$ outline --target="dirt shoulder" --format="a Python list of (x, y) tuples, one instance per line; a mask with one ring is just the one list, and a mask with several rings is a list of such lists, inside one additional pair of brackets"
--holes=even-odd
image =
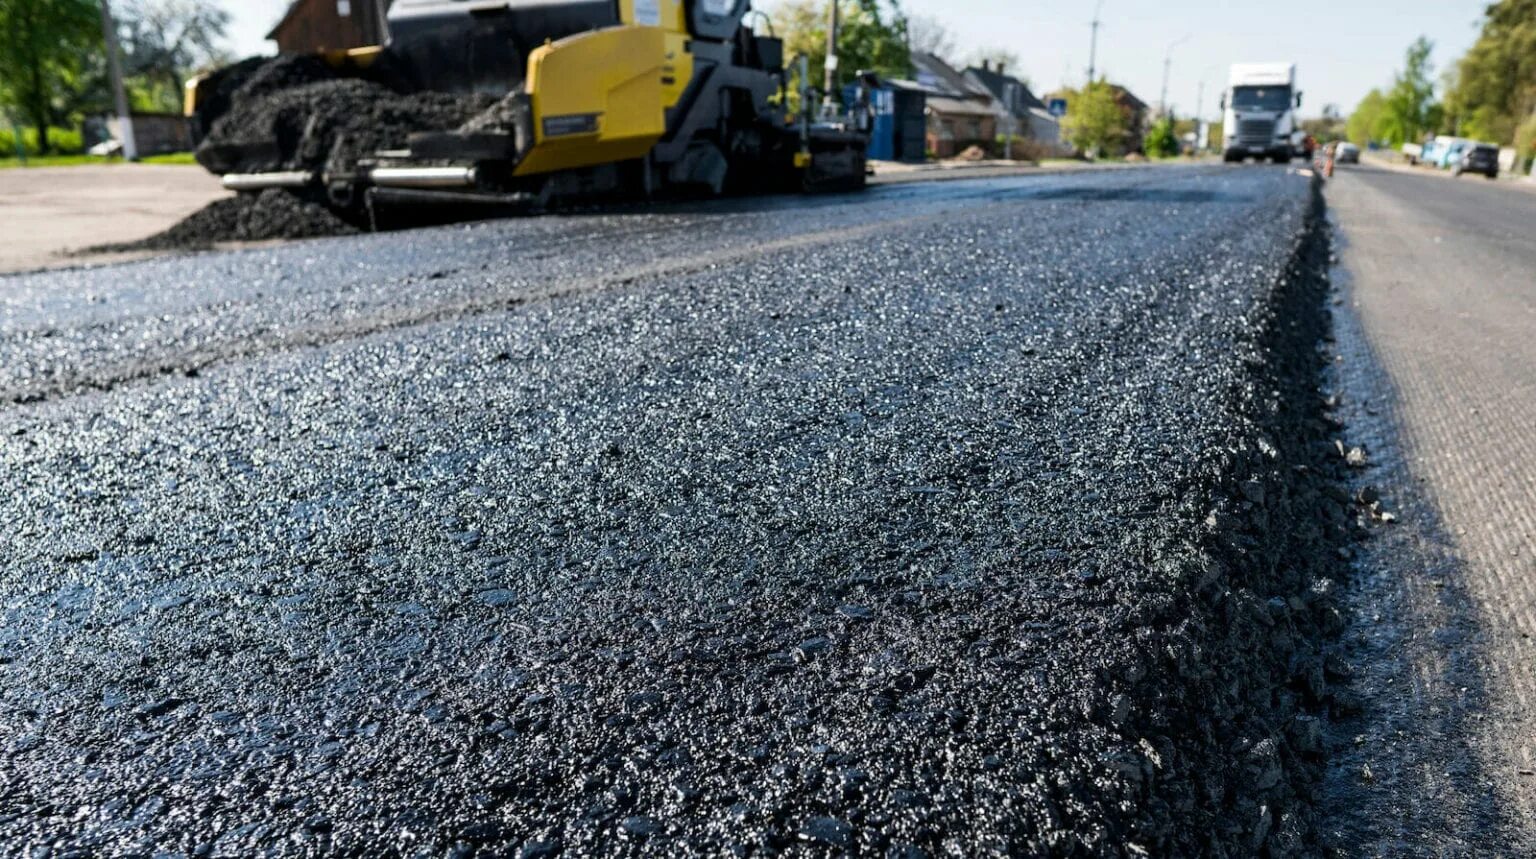
[[(0, 170), (0, 223), (4, 223), (7, 240), (0, 244), (0, 273), (76, 265), (84, 262), (69, 253), (85, 246), (132, 241), (162, 231), (216, 199), (229, 196), (216, 178), (196, 166), (118, 164), (112, 165)], [(93, 256), (90, 263), (118, 261), (133, 255)]]

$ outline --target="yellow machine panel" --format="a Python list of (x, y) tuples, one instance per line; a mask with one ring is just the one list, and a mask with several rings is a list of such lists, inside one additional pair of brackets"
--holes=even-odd
[[(686, 35), (657, 26), (628, 25), (597, 30), (544, 45), (530, 53), (526, 86), (532, 110), (535, 143), (514, 173), (523, 176), (640, 158), (667, 132), (665, 111), (676, 104), (693, 73), (692, 56), (686, 51)], [(681, 7), (671, 0), (656, 0), (664, 8), (670, 5), (681, 16)], [(627, 8), (647, 0), (625, 0)]]

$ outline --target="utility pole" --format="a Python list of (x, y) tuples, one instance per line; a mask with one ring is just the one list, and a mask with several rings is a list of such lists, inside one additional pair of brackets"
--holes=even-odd
[(138, 161), (138, 155), (130, 110), (123, 81), (116, 28), (111, 13), (108, 0), (100, 0), (100, 6), (104, 39), (107, 53), (109, 75), (119, 122), (119, 131), (125, 160)]
[(1014, 108), (1018, 100), (1016, 84), (1010, 82), (1005, 85), (1004, 95), (1007, 130), (1005, 141), (1005, 160), (1012, 161), (1012, 142), (1016, 129), (1016, 117)]
[(1096, 70), (1097, 37), (1101, 25), (1100, 16), (1104, 0), (1099, 0), (1095, 9), (1094, 17), (1091, 23), (1090, 63), (1088, 69), (1088, 85), (1093, 84), (1096, 78)]
[(1196, 128), (1197, 140), (1206, 144), (1203, 148), (1209, 148), (1209, 124), (1203, 117), (1204, 94), (1209, 76), (1218, 69), (1217, 65), (1208, 66), (1200, 72), (1197, 89), (1197, 94), (1195, 116), (1197, 123)]
[(824, 117), (830, 118), (835, 112), (835, 97), (839, 59), (837, 52), (840, 22), (839, 0), (830, 0), (829, 20), (825, 66), (823, 111)]
[(1203, 77), (1198, 83), (1195, 116), (1196, 151), (1202, 151), (1208, 146), (1208, 138), (1205, 132), (1206, 124), (1202, 116), (1205, 81)]
[(1169, 115), (1167, 97), (1173, 50), (1190, 39), (1191, 35), (1186, 35), (1168, 46), (1165, 56), (1164, 71), (1159, 106), (1160, 114), (1165, 118)]
[(1163, 117), (1167, 117), (1167, 95), (1168, 85), (1171, 67), (1171, 52), (1165, 56), (1163, 79), (1159, 101), (1159, 115)]

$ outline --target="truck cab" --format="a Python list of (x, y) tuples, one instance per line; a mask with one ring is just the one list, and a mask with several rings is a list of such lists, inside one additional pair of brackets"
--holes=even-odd
[(1225, 161), (1236, 162), (1252, 157), (1260, 160), (1269, 159), (1277, 163), (1287, 163), (1304, 148), (1305, 133), (1301, 131), (1297, 111), (1301, 103), (1301, 94), (1296, 91), (1295, 65), (1284, 63), (1235, 64), (1231, 70), (1228, 87), (1223, 96), (1223, 152)]

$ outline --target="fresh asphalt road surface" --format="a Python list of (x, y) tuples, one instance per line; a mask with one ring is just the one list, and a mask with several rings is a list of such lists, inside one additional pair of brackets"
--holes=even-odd
[[(1362, 745), (1356, 765), (1372, 767), (1382, 788), (1366, 816), (1393, 822), (1407, 840), (1382, 845), (1385, 853), (1416, 849), (1443, 855), (1536, 855), (1536, 678), (1536, 194), (1467, 176), (1458, 180), (1364, 167), (1340, 171), (1326, 193), (1340, 233), (1340, 286), (1353, 311), (1349, 326), (1383, 379), (1365, 404), (1400, 442), (1375, 480), (1395, 505), (1411, 510), (1401, 534), (1378, 561), (1388, 576), (1371, 616), (1401, 615), (1398, 622), (1367, 627), (1362, 639), (1370, 649), (1389, 644), (1387, 656), (1400, 670), (1378, 683), (1391, 686), (1405, 731)], [(1506, 809), (1520, 834), (1502, 842), (1487, 838), (1478, 805)], [(1459, 817), (1442, 832), (1423, 832), (1415, 822), (1443, 814), (1447, 808)], [(1430, 797), (1433, 810), (1394, 801), (1392, 795)], [(1415, 749), (1415, 738), (1434, 737), (1441, 749)]]
[(1306, 559), (1343, 553), (1303, 510), (1301, 436), (1269, 422), (1308, 421), (1313, 328), (1324, 302), (1297, 286), (1295, 262), (1310, 220), (1310, 181), (1280, 167), (1200, 167), (878, 188), (860, 196), (754, 201), (654, 212), (547, 217), (0, 279), (0, 744), (0, 844), (80, 853), (311, 854), (758, 852), (1174, 854), (1317, 849), (1310, 799), (1329, 702), (1314, 618), (1337, 618)]

